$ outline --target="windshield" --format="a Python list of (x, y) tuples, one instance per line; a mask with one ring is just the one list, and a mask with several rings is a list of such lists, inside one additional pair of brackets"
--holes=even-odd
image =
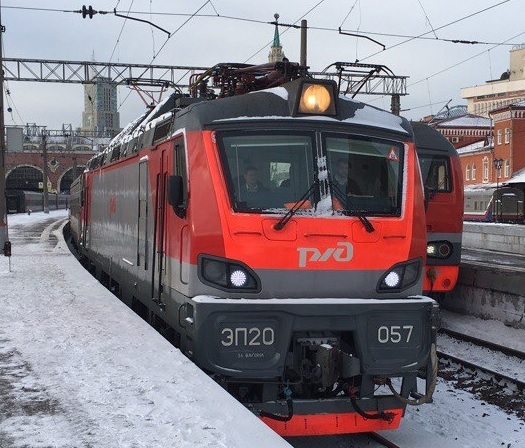
[[(241, 133), (232, 131), (218, 134), (221, 157), (234, 211), (282, 213), (295, 207), (298, 214), (315, 212), (348, 215), (396, 215), (400, 213), (403, 159), (403, 143), (329, 133), (318, 133), (318, 140), (315, 133), (273, 132), (247, 132)], [(316, 142), (322, 140), (320, 148)]]
[(419, 154), (419, 160), (425, 188), (433, 192), (451, 192), (451, 184), (449, 162), (449, 158), (444, 156), (429, 155), (423, 154)]
[(362, 213), (370, 215), (380, 214), (400, 214), (401, 203), (403, 154), (403, 144), (395, 142), (364, 138), (358, 138), (340, 135), (342, 136), (326, 136), (324, 142), (327, 153), (329, 176), (333, 199), (334, 208), (342, 210), (351, 214)]

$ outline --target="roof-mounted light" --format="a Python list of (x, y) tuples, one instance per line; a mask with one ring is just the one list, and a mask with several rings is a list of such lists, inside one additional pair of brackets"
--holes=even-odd
[(325, 113), (332, 103), (332, 97), (327, 87), (317, 84), (303, 84), (303, 88), (300, 101), (299, 108), (299, 113), (310, 113), (321, 114)]
[(334, 116), (337, 114), (336, 103), (337, 84), (333, 81), (325, 80), (301, 79), (290, 83), (291, 90), (295, 90), (295, 95), (292, 94), (292, 98), (295, 98), (295, 105), (293, 115), (321, 115)]

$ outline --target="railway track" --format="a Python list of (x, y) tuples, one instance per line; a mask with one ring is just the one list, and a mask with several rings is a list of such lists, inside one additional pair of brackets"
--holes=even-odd
[[(446, 360), (457, 363), (466, 368), (475, 371), (480, 371), (494, 378), (496, 383), (506, 382), (508, 386), (514, 385), (521, 392), (525, 391), (525, 379), (518, 378), (515, 376), (506, 374), (476, 363), (442, 351), (438, 351), (438, 356), (442, 361)], [(525, 360), (525, 353), (518, 350), (495, 343), (470, 336), (451, 330), (445, 329), (441, 329), (439, 334), (445, 334), (450, 337), (461, 341), (466, 342), (497, 352), (516, 358), (520, 360)]]
[(514, 388), (521, 392), (525, 391), (525, 381), (496, 371), (453, 355), (438, 351), (437, 354), (440, 361), (444, 361), (453, 362), (465, 368), (470, 370), (474, 373), (478, 371), (486, 374), (493, 378), (494, 383), (509, 387), (515, 386)]
[(367, 434), (370, 438), (379, 443), (387, 448), (401, 448), (396, 444), (390, 441), (381, 435), (377, 433), (373, 432)]
[(518, 350), (488, 341), (484, 340), (452, 330), (444, 328), (439, 329), (439, 334), (444, 334), (451, 337), (465, 342), (469, 342), (478, 346), (484, 347), (495, 351), (500, 352), (506, 355), (515, 357), (520, 359), (525, 360), (525, 353)]
[[(482, 356), (477, 356), (483, 361), (477, 361), (470, 357), (471, 347), (467, 354), (459, 355), (445, 352), (439, 349), (437, 353), (440, 362), (439, 373), (442, 378), (455, 383), (455, 387), (469, 391), (481, 399), (497, 406), (508, 412), (513, 413), (525, 421), (525, 378), (523, 362), (525, 358), (525, 353), (503, 346), (449, 330), (442, 330), (441, 333), (459, 341), (475, 345), (482, 352)], [(509, 366), (515, 367), (514, 372)], [(494, 365), (490, 368), (488, 364)], [(508, 368), (506, 373), (502, 372)]]

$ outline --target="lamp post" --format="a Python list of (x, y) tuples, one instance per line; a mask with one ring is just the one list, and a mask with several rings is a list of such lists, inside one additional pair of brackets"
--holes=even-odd
[(503, 159), (495, 159), (493, 163), (496, 169), (496, 181), (497, 179), (496, 196), (494, 201), (495, 207), (495, 217), (496, 223), (498, 220), (498, 212), (501, 216), (501, 199), (499, 195), (499, 183), (500, 171), (503, 163)]
[(1, 11), (0, 13), (0, 251), (3, 251), (4, 255), (10, 256), (11, 252), (10, 248), (11, 248), (8, 236), (7, 215), (7, 211), (5, 195), (5, 153), (6, 149), (5, 140), (4, 111), (4, 103), (3, 99), (4, 91), (3, 87), (4, 83), (3, 58), (2, 51), (2, 34), (5, 30), (4, 26), (1, 23)]

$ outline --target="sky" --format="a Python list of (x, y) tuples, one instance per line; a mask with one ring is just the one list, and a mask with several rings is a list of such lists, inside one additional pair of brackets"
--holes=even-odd
[[(93, 278), (70, 253), (64, 241), (62, 229), (67, 220), (67, 211), (61, 210), (42, 213), (9, 215), (10, 239), (14, 245), (11, 259), (0, 258), (0, 446), (8, 448), (64, 448), (93, 446), (99, 448), (184, 447), (273, 448), (287, 447), (346, 448), (378, 447), (365, 436), (353, 435), (316, 438), (314, 442), (300, 438), (281, 439), (135, 314)], [(385, 437), (406, 448), (440, 448), (523, 447), (525, 422), (439, 378), (432, 403), (408, 408), (398, 430), (382, 432)], [(490, 335), (495, 342), (514, 340), (517, 349), (524, 349), (523, 330), (508, 328), (501, 322), (443, 313), (444, 324), (457, 331), (480, 337)], [(467, 351), (475, 360), (497, 371), (505, 364), (507, 374), (522, 378), (525, 374), (525, 365), (487, 354), (471, 346)], [(445, 338), (438, 338), (438, 349), (464, 356)]]
[[(401, 98), (402, 114), (411, 120), (437, 113), (450, 101), (449, 106), (467, 103), (460, 96), (460, 88), (483, 84), (488, 80), (497, 79), (509, 68), (509, 53), (513, 46), (525, 43), (525, 27), (523, 23), (524, 0), (478, 0), (474, 2), (414, 0), (387, 1), (383, 0), (292, 0), (288, 1), (180, 0), (92, 0), (92, 9), (111, 12), (84, 19), (81, 14), (48, 10), (81, 10), (82, 2), (69, 0), (2, 0), (3, 56), (13, 58), (177, 65), (209, 67), (221, 62), (266, 63), (275, 28), (270, 23), (278, 12), (282, 24), (298, 24), (302, 18), (308, 21), (308, 63), (312, 71), (320, 71), (334, 62), (343, 61), (387, 65), (397, 76), (408, 76), (408, 95)], [(7, 85), (6, 105), (12, 112), (6, 112), (5, 125), (32, 123), (59, 130), (63, 123), (80, 126), (83, 107), (83, 86), (77, 85), (9, 81)], [(138, 95), (126, 87), (119, 87), (118, 97), (121, 127), (141, 114), (146, 107)], [(286, 56), (292, 61), (299, 61), (300, 34), (298, 29), (280, 27), (281, 43)], [(170, 32), (171, 36), (148, 24), (116, 17), (111, 13), (116, 7), (117, 13), (147, 20)], [(390, 97), (359, 97), (380, 108), (390, 109)], [(347, 32), (359, 32), (379, 41), (386, 49), (370, 40), (338, 34), (338, 27)], [(483, 44), (458, 44), (447, 40), (477, 41)]]

